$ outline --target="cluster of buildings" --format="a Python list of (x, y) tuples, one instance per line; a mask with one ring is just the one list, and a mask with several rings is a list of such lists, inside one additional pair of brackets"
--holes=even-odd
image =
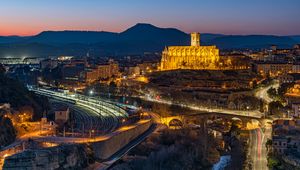
[(276, 45), (272, 45), (270, 49), (255, 53), (255, 55), (251, 54), (251, 56), (255, 62), (254, 63), (254, 67), (253, 67), (256, 72), (264, 76), (269, 76), (274, 77), (291, 73), (300, 73), (300, 61), (299, 63), (300, 55), (300, 45), (296, 44), (293, 48), (289, 49), (278, 49)]
[(117, 81), (123, 78), (137, 78), (151, 72), (157, 71), (159, 63), (159, 54), (151, 53), (145, 53), (144, 56), (137, 55), (123, 56), (119, 56), (104, 58), (93, 58), (88, 56), (81, 58), (70, 56), (65, 56), (42, 58), (4, 58), (0, 60), (6, 70), (6, 74), (11, 77), (19, 80), (26, 85), (36, 85), (38, 84), (55, 86), (65, 88), (75, 88), (80, 89), (85, 87), (88, 85), (99, 82), (108, 84), (113, 81)]
[[(42, 75), (43, 79), (49, 84), (53, 84), (54, 80), (58, 84), (65, 87), (76, 87), (78, 88), (98, 82), (107, 83), (118, 80), (121, 78), (134, 77), (138, 77), (157, 70), (158, 62), (156, 61), (144, 61), (136, 60), (136, 58), (132, 58), (129, 56), (126, 57), (126, 61), (123, 61), (123, 58), (120, 57), (120, 61), (112, 59), (105, 59), (104, 61), (100, 59), (92, 59), (86, 57), (82, 59), (78, 59), (66, 56), (55, 59), (46, 59), (40, 62), (40, 69), (46, 74), (51, 74), (49, 75)], [(47, 77), (51, 77), (48, 80)], [(49, 71), (44, 71), (45, 70), (51, 70)]]
[(283, 161), (289, 164), (291, 164), (298, 168), (300, 167), (299, 154), (300, 156), (300, 119), (278, 119), (273, 122), (272, 129), (273, 129), (272, 136), (272, 153), (282, 158)]
[(264, 76), (277, 77), (275, 76), (285, 75), (291, 73), (300, 73), (300, 63), (296, 63), (278, 62), (257, 62), (254, 64), (254, 68), (256, 72)]
[[(129, 56), (117, 56), (113, 59), (109, 58), (101, 59), (90, 58), (89, 56), (82, 58), (75, 58), (71, 56), (63, 56), (34, 61), (29, 58), (23, 58), (21, 63), (35, 63), (39, 63), (39, 68), (35, 68), (35, 72), (30, 79), (26, 79), (26, 84), (38, 81), (37, 77), (41, 77), (46, 83), (67, 86), (83, 86), (92, 84), (96, 82), (109, 82), (121, 78), (139, 77), (158, 70), (163, 71), (183, 69), (202, 70), (243, 70), (254, 71), (263, 77), (269, 76), (278, 78), (282, 83), (286, 83), (298, 81), (300, 72), (300, 63), (297, 62), (300, 55), (300, 45), (296, 45), (291, 49), (279, 49), (274, 45), (269, 49), (256, 52), (229, 51), (225, 51), (220, 54), (219, 49), (215, 46), (204, 46), (200, 45), (200, 33), (191, 33), (191, 46), (170, 46), (165, 48), (161, 54), (156, 53), (146, 54), (142, 57), (133, 55)], [(30, 76), (26, 76), (27, 72), (22, 69), (13, 72), (15, 77), (21, 80)], [(223, 86), (228, 88), (237, 86), (233, 83), (227, 83)], [(207, 81), (208, 86), (214, 86)], [(250, 80), (247, 85), (252, 83)]]
[(227, 52), (221, 55), (220, 56), (219, 49), (215, 46), (200, 46), (200, 33), (191, 33), (191, 46), (170, 46), (165, 48), (162, 53), (162, 57), (160, 65), (160, 70), (164, 71), (167, 70), (186, 69), (201, 70), (230, 70), (249, 69), (253, 68), (253, 72), (254, 71), (263, 76), (268, 76), (275, 77), (292, 73), (300, 73), (300, 44), (296, 44), (293, 48), (289, 49), (280, 49), (273, 45), (268, 49), (256, 52)]
[(200, 33), (191, 33), (191, 46), (171, 46), (167, 47), (163, 50), (159, 71), (180, 70), (206, 70), (201, 73), (199, 72), (196, 74), (192, 72), (182, 73), (178, 73), (177, 76), (188, 77), (192, 78), (192, 82), (190, 79), (183, 79), (176, 83), (177, 78), (173, 79), (169, 78), (166, 80), (160, 80), (155, 82), (163, 92), (161, 93), (168, 93), (164, 95), (170, 94), (175, 91), (180, 91), (181, 93), (192, 94), (194, 99), (201, 100), (202, 104), (208, 102), (208, 105), (212, 105), (211, 103), (216, 106), (238, 108), (246, 108), (246, 106), (238, 106), (235, 104), (229, 104), (229, 98), (236, 98), (236, 96), (243, 96), (248, 94), (248, 90), (253, 88), (253, 82), (257, 80), (251, 71), (251, 58), (241, 53), (234, 52), (230, 52), (220, 55), (219, 49), (215, 46), (204, 46), (200, 45)]
[(200, 33), (191, 33), (191, 46), (171, 46), (167, 47), (163, 50), (162, 55), (160, 66), (160, 70), (164, 71), (169, 70), (185, 69), (202, 70), (233, 70), (250, 69), (250, 58), (240, 53), (234, 53), (230, 54), (220, 55), (219, 50), (216, 46), (212, 45), (213, 46), (200, 46)]
[(119, 70), (118, 63), (114, 62), (113, 60), (109, 60), (109, 61), (105, 63), (99, 64), (90, 65), (86, 60), (78, 59), (74, 60), (71, 60), (71, 62), (66, 64), (62, 65), (61, 74), (62, 72), (62, 80), (63, 84), (90, 84), (99, 80), (105, 80), (109, 79), (113, 77), (117, 77), (119, 74)]
[(291, 84), (293, 85), (289, 88), (288, 89), (286, 94), (285, 95), (286, 100), (290, 107), (291, 106), (292, 108), (292, 115), (290, 116), (296, 117), (300, 117), (300, 115), (298, 109), (299, 108), (300, 110), (300, 86), (299, 81), (296, 81), (295, 84)]
[(123, 68), (124, 72), (123, 72), (125, 76), (134, 77), (141, 76), (139, 75), (144, 75), (148, 73), (150, 73), (157, 70), (158, 66), (158, 63), (156, 62), (149, 62), (145, 61), (147, 62), (139, 63), (137, 64), (132, 66), (128, 66)]
[(22, 65), (25, 64), (38, 65), (39, 63), (42, 59), (43, 58), (29, 57), (9, 57), (11, 56), (7, 57), (0, 58), (0, 63), (4, 64), (5, 65), (14, 65), (18, 64)]

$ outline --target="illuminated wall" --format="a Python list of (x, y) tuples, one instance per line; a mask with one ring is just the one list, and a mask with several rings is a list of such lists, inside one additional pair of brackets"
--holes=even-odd
[(162, 53), (161, 68), (161, 70), (186, 69), (218, 69), (217, 65), (219, 61), (219, 49), (214, 46), (200, 46), (200, 37), (199, 33), (192, 33), (191, 36), (191, 46), (174, 46), (166, 47)]

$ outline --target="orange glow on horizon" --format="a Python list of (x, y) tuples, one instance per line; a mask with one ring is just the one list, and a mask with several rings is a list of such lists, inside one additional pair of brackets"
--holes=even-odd
[(57, 25), (50, 25), (39, 26), (33, 23), (31, 24), (26, 24), (26, 25), (14, 23), (14, 24), (1, 25), (0, 34), (0, 36), (33, 36), (38, 34), (44, 31), (62, 31), (66, 30), (81, 31), (100, 31), (117, 32), (121, 32), (132, 26), (132, 25), (123, 24), (119, 25), (113, 24), (109, 24), (102, 27), (97, 25), (91, 24), (73, 24), (65, 25), (61, 24)]
[(16, 28), (15, 29), (13, 28), (9, 29), (11, 28), (6, 28), (8, 29), (1, 29), (0, 32), (0, 36), (29, 36), (34, 35), (39, 33), (38, 31), (32, 30), (20, 30)]

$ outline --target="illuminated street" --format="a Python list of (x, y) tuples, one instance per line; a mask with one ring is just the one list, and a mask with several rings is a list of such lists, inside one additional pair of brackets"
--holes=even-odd
[(195, 110), (203, 112), (212, 112), (225, 114), (241, 116), (251, 117), (256, 118), (260, 118), (262, 117), (262, 113), (257, 110), (251, 111), (253, 110), (247, 110), (243, 111), (237, 110), (221, 109), (208, 108), (199, 106), (186, 105), (173, 103), (174, 102), (162, 99), (157, 100), (159, 99), (152, 98), (148, 96), (139, 96), (144, 100), (159, 103), (161, 103), (171, 105), (177, 105), (183, 107), (188, 108), (192, 110)]
[[(79, 122), (83, 123), (88, 131), (86, 137), (77, 138), (73, 137), (64, 137), (48, 136), (49, 132), (37, 130), (38, 131), (31, 132), (19, 137), (17, 141), (10, 145), (2, 149), (0, 153), (3, 158), (16, 153), (21, 152), (23, 147), (23, 143), (28, 141), (28, 139), (44, 142), (50, 145), (57, 143), (78, 143), (97, 142), (109, 139), (111, 137), (134, 128), (138, 128), (138, 126), (145, 123), (150, 120), (142, 120), (137, 123), (133, 125), (123, 126), (117, 130), (116, 130), (120, 125), (122, 119), (127, 117), (126, 111), (121, 106), (117, 106), (114, 104), (87, 97), (83, 96), (70, 96), (56, 92), (45, 90), (37, 90), (36, 92), (42, 95), (53, 97), (55, 101), (57, 100), (65, 104), (66, 104), (74, 110), (76, 114), (75, 119)], [(99, 135), (99, 130), (100, 130), (107, 135)], [(76, 105), (70, 103), (71, 100), (76, 101)], [(17, 146), (20, 149), (16, 149)], [(2, 158), (0, 161), (3, 161)], [(79, 131), (82, 129), (78, 129)], [(32, 88), (29, 89), (33, 90)], [(36, 125), (39, 126), (39, 124)]]
[(32, 139), (38, 141), (52, 143), (83, 143), (94, 142), (98, 142), (106, 140), (125, 131), (127, 131), (131, 129), (137, 128), (140, 125), (148, 122), (151, 120), (141, 120), (135, 124), (127, 126), (124, 126), (109, 134), (101, 136), (97, 136), (94, 134), (93, 133), (91, 137), (75, 138), (77, 137), (65, 137), (47, 136), (38, 136), (34, 137), (33, 135)]
[(255, 96), (258, 98), (262, 99), (266, 102), (269, 103), (275, 100), (273, 99), (270, 97), (269, 97), (268, 93), (267, 93), (270, 88), (273, 88), (278, 89), (280, 85), (278, 81), (274, 81), (273, 83), (272, 81), (272, 84), (265, 87), (261, 87), (255, 92)]
[(271, 127), (266, 127), (265, 132), (260, 128), (259, 129), (255, 129), (250, 131), (250, 142), (249, 149), (251, 157), (253, 164), (253, 169), (258, 170), (263, 170), (267, 169), (267, 151), (266, 144), (267, 140), (271, 138)]
[(300, 169), (300, 43), (299, 0), (280, 1), (252, 0), (209, 1), (189, 0), (184, 1), (164, 0), (143, 1), (139, 0), (88, 1), (80, 0), (12, 0), (14, 1), (0, 1), (0, 170), (178, 170), (289, 170)]

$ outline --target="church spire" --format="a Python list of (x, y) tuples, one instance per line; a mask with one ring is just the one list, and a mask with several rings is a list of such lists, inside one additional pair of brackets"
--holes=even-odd
[(191, 33), (191, 46), (200, 46), (200, 34), (195, 32), (193, 33)]

